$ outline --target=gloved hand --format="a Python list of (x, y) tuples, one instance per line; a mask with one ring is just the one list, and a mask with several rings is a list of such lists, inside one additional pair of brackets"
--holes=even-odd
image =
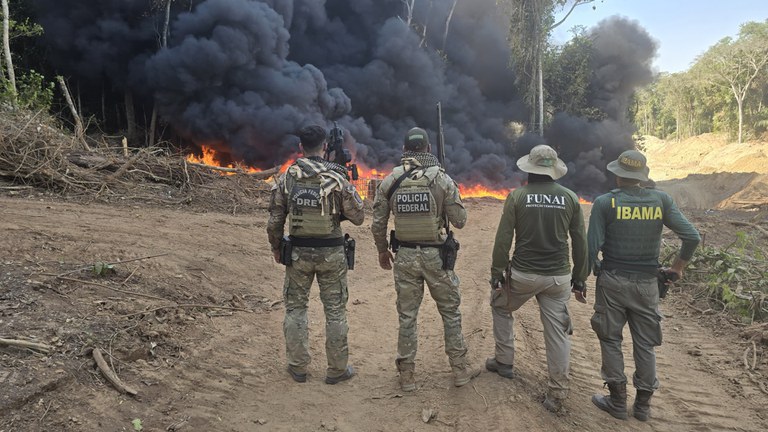
[(586, 304), (587, 293), (587, 289), (586, 285), (584, 281), (579, 281), (571, 280), (571, 287), (572, 287), (571, 291), (575, 294), (576, 300), (582, 303)]
[(492, 278), (490, 282), (492, 289), (495, 289), (500, 290), (504, 281), (503, 277), (499, 278)]

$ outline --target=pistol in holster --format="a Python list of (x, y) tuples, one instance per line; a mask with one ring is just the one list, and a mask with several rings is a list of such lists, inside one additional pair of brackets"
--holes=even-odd
[(389, 241), (389, 247), (393, 254), (396, 254), (398, 251), (400, 246), (400, 242), (399, 241), (396, 237), (395, 230), (391, 230), (390, 232)]
[(663, 298), (666, 296), (669, 289), (669, 284), (674, 282), (679, 279), (679, 275), (676, 273), (668, 271), (664, 268), (660, 267), (657, 274), (658, 287), (659, 293), (659, 298)]
[(454, 270), (458, 254), (458, 250), (460, 249), (460, 244), (454, 237), (452, 231), (449, 231), (446, 240), (442, 246), (440, 250), (440, 255), (442, 259), (443, 263), (442, 270)]
[(597, 277), (599, 277), (602, 272), (602, 265), (603, 265), (601, 260), (595, 260), (593, 268), (593, 274)]
[(344, 251), (347, 263), (348, 270), (353, 270), (355, 262), (355, 253), (356, 241), (348, 234), (344, 234)]
[(279, 246), (280, 262), (287, 267), (292, 266), (292, 248), (293, 246), (290, 237), (284, 236), (280, 241)]

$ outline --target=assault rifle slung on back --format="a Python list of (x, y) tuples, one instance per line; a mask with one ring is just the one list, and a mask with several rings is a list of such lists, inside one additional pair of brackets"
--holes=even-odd
[(349, 150), (343, 147), (344, 139), (344, 131), (334, 120), (334, 125), (329, 134), (328, 146), (325, 152), (325, 159), (333, 162), (344, 167), (350, 172), (352, 180), (358, 180), (359, 176), (356, 164), (351, 164), (352, 156)]

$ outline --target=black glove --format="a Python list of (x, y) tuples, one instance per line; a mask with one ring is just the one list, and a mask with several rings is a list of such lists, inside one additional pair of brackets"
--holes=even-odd
[(492, 278), (490, 282), (492, 289), (501, 289), (503, 284), (504, 280), (503, 276), (499, 278)]
[(582, 303), (587, 303), (586, 299), (587, 297), (587, 289), (586, 285), (584, 281), (579, 281), (571, 280), (571, 287), (572, 287), (571, 291), (575, 294), (576, 300)]

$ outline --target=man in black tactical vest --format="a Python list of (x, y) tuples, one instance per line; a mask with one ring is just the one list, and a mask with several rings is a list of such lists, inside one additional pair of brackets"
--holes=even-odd
[[(495, 355), (486, 361), (486, 369), (506, 378), (514, 378), (513, 367), (515, 354), (514, 313), (534, 296), (538, 303), (543, 329), (549, 378), (543, 406), (552, 412), (559, 412), (568, 393), (572, 326), (568, 307), (571, 291), (576, 292), (578, 301), (586, 302), (584, 281), (588, 275), (586, 235), (583, 215), (577, 194), (554, 181), (567, 174), (567, 166), (548, 145), (539, 145), (517, 161), (518, 167), (528, 174), (528, 184), (512, 191), (506, 199), (494, 242), (491, 272), (491, 303), (495, 344)], [(573, 270), (569, 261), (569, 236), (571, 240)], [(515, 246), (511, 261), (508, 255), (514, 238)]]
[[(400, 377), (402, 391), (415, 391), (414, 369), (417, 346), (417, 316), (424, 293), (425, 281), (441, 315), (444, 327), (445, 350), (454, 375), (454, 385), (458, 387), (465, 385), (481, 372), (470, 366), (461, 325), (459, 280), (445, 253), (446, 237), (445, 215), (452, 225), (459, 229), (466, 224), (467, 214), (460, 197), (457, 185), (440, 166), (436, 157), (430, 153), (430, 145), (426, 131), (420, 128), (413, 128), (406, 134), (401, 165), (395, 167), (392, 173), (381, 182), (376, 192), (373, 220), (371, 228), (379, 256), (380, 266), (386, 270), (392, 269), (393, 256), (388, 247), (397, 253), (394, 259), (394, 275), (399, 321), (399, 332), (396, 364)], [(390, 212), (394, 213), (395, 229), (388, 242), (387, 229)]]
[[(601, 375), (611, 395), (594, 395), (591, 400), (600, 409), (619, 419), (627, 419), (627, 385), (621, 345), (624, 326), (629, 323), (636, 369), (632, 380), (637, 392), (633, 407), (633, 417), (645, 422), (650, 416), (650, 400), (659, 383), (656, 374), (656, 363), (654, 347), (662, 344), (661, 314), (658, 308), (660, 292), (665, 293), (665, 286), (657, 281), (660, 275), (659, 258), (661, 234), (664, 225), (675, 232), (682, 241), (681, 249), (670, 269), (662, 269), (666, 279), (676, 280), (682, 277), (684, 267), (691, 258), (700, 240), (699, 233), (680, 211), (670, 196), (662, 191), (640, 186), (641, 182), (649, 182), (646, 158), (637, 150), (627, 150), (606, 167), (615, 175), (618, 188), (598, 197), (594, 202), (588, 228), (589, 262), (593, 267), (597, 277), (594, 311), (591, 324), (600, 341), (602, 356)], [(602, 252), (602, 262), (597, 259), (598, 252)]]
[[(316, 276), (326, 319), (326, 353), (328, 366), (325, 380), (326, 384), (334, 384), (351, 378), (356, 373), (348, 361), (346, 304), (348, 299), (347, 275), (348, 263), (345, 254), (345, 244), (340, 225), (342, 217), (357, 225), (361, 225), (364, 219), (363, 201), (346, 176), (347, 168), (322, 158), (327, 145), (327, 133), (321, 126), (307, 126), (299, 132), (301, 156), (273, 186), (267, 230), (275, 261), (286, 266), (284, 289), (285, 316), (284, 329), (289, 374), (296, 382), (306, 382), (309, 362), (307, 311), (310, 287)], [(289, 237), (284, 238), (284, 226), (287, 218)]]

